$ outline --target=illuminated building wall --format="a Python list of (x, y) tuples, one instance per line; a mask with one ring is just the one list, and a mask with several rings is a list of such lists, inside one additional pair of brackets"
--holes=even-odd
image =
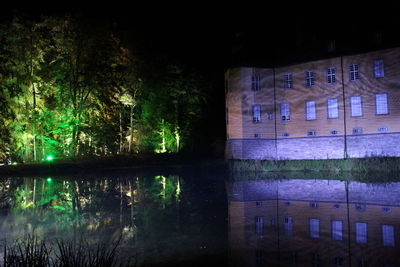
[(386, 156), (400, 156), (400, 145), (397, 141), (400, 137), (400, 56), (400, 48), (395, 48), (362, 54), (339, 57), (271, 69), (251, 68), (246, 67), (228, 69), (225, 75), (226, 87), (226, 109), (227, 137), (226, 154), (227, 158), (250, 159), (321, 159), (351, 157), (364, 157), (373, 155)]
[(400, 260), (398, 256), (400, 241), (399, 231), (400, 223), (400, 183), (395, 183), (388, 185), (379, 185), (329, 180), (283, 180), (277, 181), (234, 182), (227, 185), (229, 214), (229, 238), (232, 261), (232, 266), (399, 266)]

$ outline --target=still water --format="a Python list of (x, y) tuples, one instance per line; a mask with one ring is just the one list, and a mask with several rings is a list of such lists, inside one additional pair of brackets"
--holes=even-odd
[(176, 174), (136, 175), (125, 173), (117, 173), (94, 176), (0, 178), (0, 263), (2, 263), (5, 239), (9, 245), (14, 240), (24, 240), (29, 235), (34, 235), (50, 244), (55, 244), (55, 240), (68, 240), (76, 243), (113, 245), (120, 239), (117, 249), (119, 262), (129, 262), (137, 266), (207, 266), (211, 265), (228, 266), (400, 266), (400, 182), (378, 183), (351, 182), (332, 179), (240, 179), (220, 173), (203, 171)]

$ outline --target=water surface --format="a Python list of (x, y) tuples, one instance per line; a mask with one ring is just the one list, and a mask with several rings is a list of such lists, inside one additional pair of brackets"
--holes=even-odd
[(138, 266), (207, 266), (211, 264), (222, 266), (400, 266), (399, 254), (400, 236), (400, 182), (380, 183), (368, 183), (330, 179), (268, 179), (243, 181), (219, 172), (199, 170), (188, 172), (142, 175), (130, 174), (126, 172), (91, 176), (2, 178), (0, 182), (0, 240), (10, 242), (16, 239), (26, 239), (28, 235), (34, 234), (51, 245), (56, 240), (70, 240), (74, 242), (85, 242), (90, 245), (102, 243), (112, 246), (116, 240), (121, 239), (118, 249), (119, 261), (134, 263)]

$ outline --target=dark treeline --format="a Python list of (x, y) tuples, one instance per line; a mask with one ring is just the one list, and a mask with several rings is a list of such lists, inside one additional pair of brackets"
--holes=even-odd
[(149, 60), (135, 54), (134, 44), (127, 45), (111, 23), (103, 23), (76, 15), (43, 16), (39, 19), (20, 15), (1, 23), (0, 32), (0, 162), (9, 159), (26, 162), (43, 161), (49, 154), (61, 158), (83, 156), (117, 154), (125, 153), (172, 152), (194, 149), (200, 137), (198, 132), (207, 102), (207, 93), (212, 87), (203, 74), (165, 56)]

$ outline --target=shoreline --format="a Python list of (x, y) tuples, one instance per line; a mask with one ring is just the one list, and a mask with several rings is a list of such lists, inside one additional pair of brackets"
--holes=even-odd
[(199, 168), (206, 167), (218, 169), (227, 169), (227, 163), (225, 159), (220, 157), (214, 157), (179, 155), (160, 155), (142, 156), (120, 155), (119, 156), (101, 157), (95, 158), (65, 159), (55, 160), (52, 162), (26, 163), (20, 163), (16, 165), (8, 165), (0, 166), (0, 177), (9, 176), (26, 176), (49, 175), (68, 175), (83, 174), (108, 173), (117, 171), (122, 172), (126, 171), (139, 172), (164, 170), (173, 171), (185, 170), (189, 168)]

